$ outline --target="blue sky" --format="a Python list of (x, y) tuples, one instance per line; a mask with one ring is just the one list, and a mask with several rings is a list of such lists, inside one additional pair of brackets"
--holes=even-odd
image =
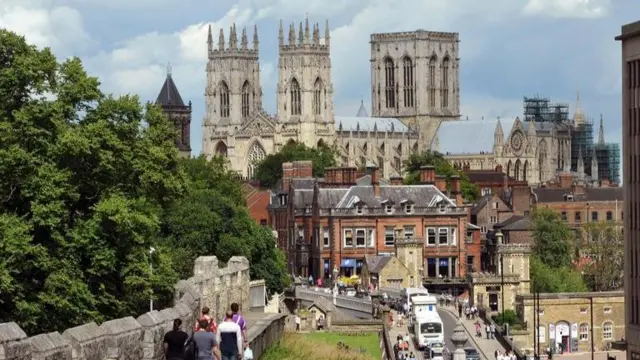
[(206, 29), (211, 23), (215, 32), (222, 26), (228, 35), (229, 24), (235, 22), (239, 28), (258, 26), (259, 32), (264, 104), (267, 111), (274, 112), (277, 56), (277, 33), (280, 18), (286, 23), (303, 21), (307, 13), (311, 22), (320, 22), (323, 31), (325, 19), (329, 19), (332, 38), (332, 58), (336, 115), (355, 115), (362, 98), (369, 105), (370, 69), (370, 33), (415, 30), (453, 31), (460, 33), (461, 79), (461, 106), (463, 115), (471, 119), (521, 116), (522, 96), (538, 94), (575, 105), (576, 91), (580, 90), (584, 110), (594, 121), (604, 116), (606, 141), (617, 142), (621, 141), (621, 74), (620, 44), (612, 39), (619, 34), (621, 25), (637, 20), (640, 15), (637, 0), (309, 0), (215, 0), (0, 0), (0, 25), (25, 35), (29, 41), (40, 46), (50, 46), (59, 57), (80, 56), (91, 74), (99, 76), (106, 92), (139, 94), (143, 100), (155, 100), (165, 78), (167, 63), (171, 61), (173, 76), (185, 101), (193, 101), (192, 144), (194, 156), (200, 152), (204, 97), (206, 50)]

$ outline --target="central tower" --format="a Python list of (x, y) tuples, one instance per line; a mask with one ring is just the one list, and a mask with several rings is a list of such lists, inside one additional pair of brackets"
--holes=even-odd
[(309, 22), (306, 18), (304, 24), (300, 21), (297, 38), (295, 25), (291, 23), (288, 33), (288, 41), (285, 43), (285, 34), (281, 20), (279, 30), (279, 76), (277, 88), (277, 109), (278, 121), (283, 124), (282, 138), (283, 142), (291, 140), (313, 147), (323, 143), (328, 145), (333, 143), (335, 130), (334, 123), (333, 87), (331, 78), (330, 35), (327, 20), (324, 38), (320, 37), (320, 29), (317, 23), (310, 29)]

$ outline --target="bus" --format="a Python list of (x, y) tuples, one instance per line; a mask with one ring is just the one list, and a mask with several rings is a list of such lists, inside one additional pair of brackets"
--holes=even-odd
[(444, 343), (444, 330), (442, 321), (437, 311), (428, 311), (426, 312), (422, 312), (416, 313), (414, 324), (414, 332), (415, 340), (420, 350), (424, 350), (431, 343)]
[(430, 295), (427, 289), (425, 288), (405, 288), (407, 289), (403, 289), (402, 296), (405, 301), (411, 306), (413, 305), (412, 300), (415, 296), (426, 296)]

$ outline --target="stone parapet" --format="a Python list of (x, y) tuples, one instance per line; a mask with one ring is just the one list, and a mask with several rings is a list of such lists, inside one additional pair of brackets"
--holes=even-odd
[[(180, 318), (183, 323), (182, 329), (190, 333), (204, 306), (210, 307), (212, 314), (219, 322), (231, 303), (236, 302), (248, 312), (249, 306), (249, 261), (243, 257), (232, 257), (224, 268), (219, 268), (218, 259), (214, 256), (196, 258), (194, 266), (194, 276), (188, 279), (179, 281), (175, 286), (175, 306), (160, 311), (154, 310), (141, 315), (137, 318), (128, 317), (107, 321), (99, 325), (93, 322), (68, 329), (61, 333), (57, 332), (29, 336), (14, 322), (0, 324), (0, 360), (164, 360), (163, 347), (163, 339), (166, 332), (171, 330), (174, 319)], [(249, 327), (249, 341), (255, 348), (253, 353), (258, 356), (274, 341), (280, 338), (284, 330), (284, 316), (272, 313)]]

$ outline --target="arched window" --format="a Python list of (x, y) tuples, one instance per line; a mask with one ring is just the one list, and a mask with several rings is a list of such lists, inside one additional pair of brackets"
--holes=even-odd
[(581, 323), (579, 327), (579, 340), (582, 341), (588, 341), (589, 337), (589, 325), (586, 323)]
[(290, 88), (291, 100), (291, 115), (301, 115), (301, 91), (300, 86), (297, 80), (294, 77), (291, 82)]
[(317, 143), (317, 148), (325, 148), (326, 146), (326, 145), (323, 139), (319, 139)]
[(547, 144), (545, 140), (541, 140), (539, 143), (538, 148), (538, 172), (539, 170), (538, 182), (541, 183), (546, 179), (546, 173), (547, 151)]
[(527, 181), (528, 181), (527, 177), (527, 173), (529, 165), (529, 163), (527, 159), (524, 163), (522, 175), (522, 179), (520, 180)]
[(450, 61), (448, 57), (445, 57), (442, 62), (441, 93), (441, 98), (442, 108), (448, 108), (449, 102), (449, 73)]
[(510, 159), (507, 165), (507, 176), (511, 177), (512, 175), (512, 162)]
[(362, 151), (364, 155), (368, 155), (368, 147), (367, 143), (365, 143), (362, 148)]
[(429, 106), (435, 107), (436, 103), (436, 67), (437, 59), (434, 54), (429, 61), (428, 85)]
[(387, 58), (384, 60), (385, 76), (385, 90), (386, 108), (395, 108), (395, 69), (393, 60), (391, 58)]
[(314, 84), (313, 110), (314, 115), (321, 115), (322, 103), (322, 82), (318, 76)]
[(227, 147), (225, 143), (221, 141), (216, 146), (215, 151), (216, 155), (222, 156), (223, 157), (227, 157)]
[(248, 169), (247, 174), (249, 178), (253, 178), (256, 166), (262, 160), (266, 157), (266, 153), (260, 144), (255, 142), (250, 149), (248, 159)]
[(228, 118), (230, 115), (230, 104), (229, 100), (230, 100), (229, 88), (226, 82), (222, 81), (220, 84), (220, 116), (223, 118)]
[(514, 177), (516, 181), (520, 181), (521, 179), (520, 173), (521, 169), (521, 162), (518, 158), (518, 160), (516, 160), (514, 170)]
[(603, 324), (602, 331), (603, 340), (612, 340), (613, 338), (613, 323), (609, 321), (608, 321)]
[(404, 103), (404, 107), (414, 107), (414, 100), (413, 77), (413, 66), (411, 58), (410, 59), (408, 56), (403, 58), (403, 87)]
[(250, 114), (250, 86), (248, 81), (245, 81), (242, 87), (242, 117), (248, 117)]
[(397, 149), (398, 154), (399, 154), (401, 157), (403, 153), (403, 149), (402, 144), (398, 144)]

